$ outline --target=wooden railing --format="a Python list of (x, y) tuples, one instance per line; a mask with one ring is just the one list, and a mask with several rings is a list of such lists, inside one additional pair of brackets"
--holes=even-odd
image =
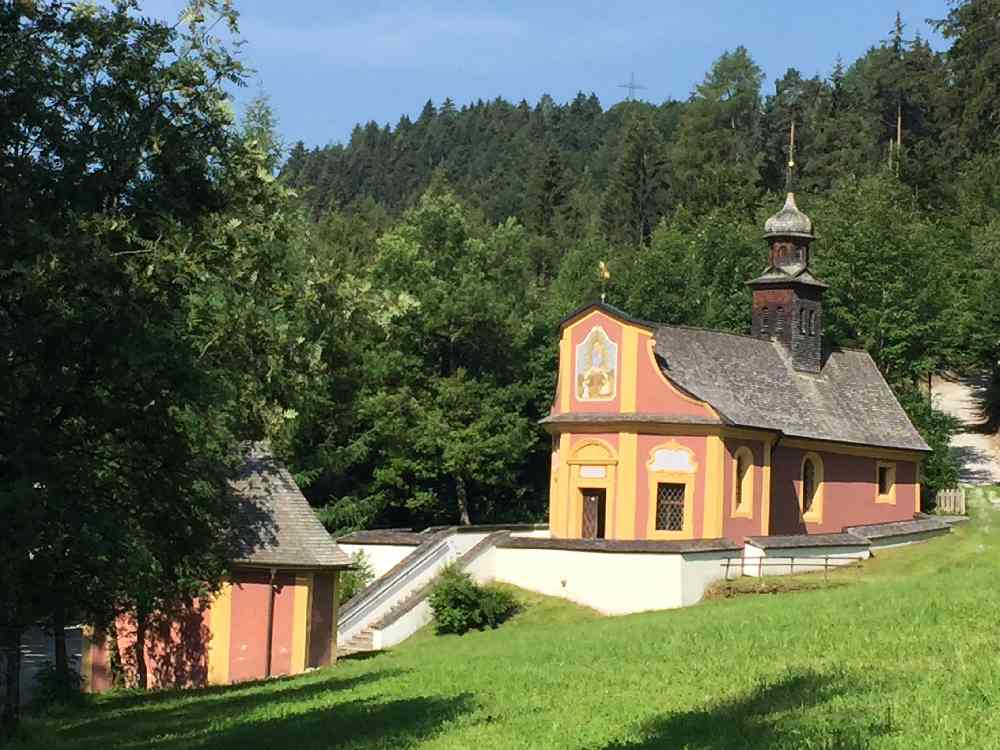
[(966, 515), (966, 502), (965, 489), (960, 487), (938, 490), (935, 497), (936, 509), (938, 513), (960, 515)]

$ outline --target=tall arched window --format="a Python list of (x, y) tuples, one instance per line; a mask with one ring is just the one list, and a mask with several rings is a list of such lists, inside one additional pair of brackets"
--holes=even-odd
[(754, 458), (750, 449), (743, 445), (734, 453), (734, 476), (732, 506), (731, 512), (733, 516), (751, 518), (753, 514), (753, 484)]
[(804, 514), (808, 513), (812, 508), (815, 497), (816, 485), (816, 475), (815, 464), (812, 459), (806, 459), (803, 465), (802, 478), (802, 509)]
[(783, 307), (779, 306), (776, 310), (775, 329), (777, 333), (781, 333), (784, 328), (784, 312)]
[(816, 331), (815, 323), (815, 319), (816, 315), (815, 310), (809, 310), (809, 335), (815, 335)]
[(769, 333), (769, 309), (767, 306), (763, 306), (761, 313), (761, 333), (765, 334)]
[(803, 457), (801, 468), (800, 496), (799, 501), (803, 520), (814, 523), (822, 522), (823, 508), (823, 493), (824, 469), (822, 459), (816, 453), (808, 453)]
[(799, 326), (800, 334), (804, 335), (807, 333), (807, 329), (806, 312), (805, 308), (800, 308), (799, 321)]

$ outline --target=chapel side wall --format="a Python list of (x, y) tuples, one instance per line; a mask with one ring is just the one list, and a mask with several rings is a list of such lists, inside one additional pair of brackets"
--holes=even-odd
[(696, 465), (692, 505), (693, 519), (693, 538), (703, 537), (705, 528), (706, 484), (709, 470), (708, 447), (708, 439), (704, 436), (676, 436), (640, 434), (638, 438), (638, 447), (636, 459), (636, 497), (634, 521), (634, 539), (649, 539), (649, 515), (655, 498), (650, 495), (651, 474), (647, 465), (654, 450), (674, 444), (690, 451)]
[[(723, 441), (725, 446), (723, 476), (723, 536), (738, 543), (742, 543), (744, 537), (760, 535), (762, 526), (765, 449), (765, 441), (727, 438)], [(752, 478), (753, 482), (752, 501), (748, 518), (734, 513), (734, 500), (736, 477), (736, 454), (739, 449), (744, 447), (750, 450), (753, 456)]]
[[(831, 452), (820, 449), (809, 451), (804, 448), (781, 445), (774, 453), (772, 473), (773, 479), (771, 521), (771, 533), (775, 535), (809, 533), (837, 533), (847, 526), (883, 523), (912, 519), (915, 507), (917, 467), (913, 461), (887, 460), (896, 466), (895, 503), (876, 502), (877, 489), (876, 466), (881, 459), (873, 455), (865, 456)], [(823, 462), (823, 508), (821, 522), (803, 522), (799, 508), (801, 485), (801, 467), (804, 456), (810, 452), (817, 454)]]

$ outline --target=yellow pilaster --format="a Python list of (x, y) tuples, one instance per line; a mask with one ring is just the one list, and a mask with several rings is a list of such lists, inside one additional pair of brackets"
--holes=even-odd
[(615, 499), (615, 508), (613, 518), (613, 527), (609, 536), (615, 539), (634, 539), (637, 495), (638, 437), (636, 433), (622, 432), (619, 436), (619, 456), (618, 477), (619, 484)]
[(772, 452), (773, 440), (769, 439), (764, 442), (764, 465), (762, 470), (761, 509), (761, 521), (760, 534), (764, 536), (769, 535), (769, 528), (771, 504), (771, 491), (772, 479), (771, 475), (772, 465)]
[(921, 466), (921, 462), (915, 462), (915, 501), (914, 513), (921, 513), (921, 495), (922, 489)]
[(339, 605), (338, 603), (341, 571), (337, 570), (333, 574), (332, 614), (331, 623), (332, 621), (330, 656), (330, 664), (336, 663), (338, 651), (337, 637), (338, 639), (339, 613)]
[(565, 538), (569, 536), (568, 525), (571, 515), (569, 506), (570, 500), (570, 487), (571, 481), (569, 460), (570, 456), (570, 433), (561, 433), (559, 437), (559, 468), (557, 494), (558, 492), (558, 500), (555, 504), (556, 512), (554, 522), (550, 520), (550, 530), (553, 536)]
[(294, 591), (291, 666), (291, 673), (296, 674), (305, 671), (308, 650), (310, 610), (313, 574), (296, 574)]
[(724, 485), (723, 481), (724, 461), (724, 445), (720, 435), (707, 435), (707, 461), (706, 471), (704, 519), (703, 526), (703, 538), (717, 538), (722, 537), (724, 512)]
[(83, 681), (83, 688), (85, 692), (92, 692), (93, 676), (92, 651), (92, 647), (94, 635), (94, 630), (92, 626), (84, 626), (81, 631), (81, 657), (80, 674)]
[(208, 680), (210, 684), (225, 684), (229, 682), (230, 647), (232, 599), (232, 583), (225, 582), (211, 604), (210, 625), (211, 636), (208, 647)]
[(570, 411), (570, 396), (575, 387), (572, 376), (573, 369), (571, 339), (570, 328), (562, 332), (560, 343), (559, 386), (560, 411), (564, 413)]
[(622, 337), (622, 363), (620, 377), (622, 384), (621, 412), (634, 412), (636, 408), (637, 380), (638, 376), (638, 351), (639, 343), (638, 330), (629, 326), (624, 326)]

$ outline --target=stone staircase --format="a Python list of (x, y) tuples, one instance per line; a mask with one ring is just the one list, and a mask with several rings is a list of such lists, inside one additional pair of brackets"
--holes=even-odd
[(427, 542), (345, 604), (338, 633), (338, 657), (360, 652), (379, 650), (393, 646), (429, 622), (431, 614), (427, 598), (441, 569), (453, 562), (465, 569), (479, 561), (510, 533), (506, 530), (482, 533), (474, 537), (463, 533), (464, 539), (455, 539), (457, 533), (451, 528), (430, 535)]
[(338, 644), (337, 651), (337, 656), (342, 657), (361, 652), (365, 652), (374, 650), (373, 641), (373, 633), (372, 628), (368, 627), (352, 637), (344, 644)]

